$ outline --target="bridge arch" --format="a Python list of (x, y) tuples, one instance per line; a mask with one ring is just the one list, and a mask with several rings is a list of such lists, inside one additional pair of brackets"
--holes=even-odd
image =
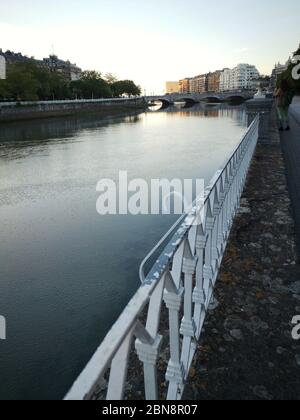
[(151, 99), (147, 101), (147, 104), (150, 105), (155, 105), (155, 103), (160, 102), (162, 104), (162, 108), (166, 108), (172, 104), (172, 102), (166, 99), (162, 98), (154, 98), (156, 99)]
[(204, 96), (201, 100), (208, 103), (221, 103), (221, 98), (217, 95), (206, 95), (208, 96)]
[(247, 99), (242, 95), (237, 95), (239, 94), (235, 95), (233, 93), (233, 95), (226, 97), (225, 101), (227, 102), (234, 103), (241, 103), (245, 101)]
[(192, 106), (196, 104), (197, 102), (196, 100), (191, 97), (184, 97), (179, 99), (180, 101), (181, 102), (186, 102), (184, 103), (188, 106)]

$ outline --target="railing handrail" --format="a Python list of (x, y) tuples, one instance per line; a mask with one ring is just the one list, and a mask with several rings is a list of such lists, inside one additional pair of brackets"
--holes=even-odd
[[(171, 229), (183, 222), (172, 237), (140, 287), (106, 336), (104, 340), (72, 387), (66, 398), (67, 400), (90, 399), (99, 398), (99, 384), (102, 391), (101, 382), (110, 368), (106, 399), (123, 399), (133, 338), (135, 338), (135, 348), (139, 358), (144, 366), (145, 396), (147, 400), (157, 400), (159, 396), (159, 388), (157, 378), (157, 364), (162, 338), (159, 334), (162, 301), (164, 301), (169, 312), (169, 336), (170, 358), (165, 378), (169, 384), (167, 400), (181, 399), (192, 361), (197, 348), (197, 342), (200, 337), (229, 236), (234, 217), (239, 206), (239, 202), (258, 138), (259, 116), (257, 116), (249, 128), (247, 132), (222, 169), (217, 171), (205, 191), (205, 195), (187, 215), (183, 215)], [(205, 221), (199, 226), (192, 223), (194, 218), (199, 217), (199, 211), (205, 206)], [(139, 319), (148, 304), (147, 321), (145, 328)], [(184, 300), (183, 318), (181, 311), (182, 300)], [(163, 239), (168, 239), (166, 234), (159, 243), (163, 245)], [(159, 248), (156, 246), (150, 255)]]
[[(191, 206), (191, 211), (198, 204), (196, 203), (201, 203), (202, 208), (204, 207), (209, 196), (214, 186), (218, 181), (220, 179), (229, 163), (233, 158), (240, 146), (240, 145), (253, 129), (257, 122), (255, 118), (251, 124), (240, 142), (236, 147), (232, 153), (230, 153), (229, 158), (224, 162), (226, 162), (221, 169), (217, 170), (210, 181), (204, 192), (204, 197), (202, 196), (197, 197)], [(142, 285), (147, 279), (145, 275), (145, 266), (150, 259), (155, 253), (162, 245), (180, 223), (184, 221), (188, 217), (190, 217), (190, 211), (189, 213), (185, 213), (178, 219), (176, 221), (168, 231), (158, 242), (147, 255), (141, 263), (139, 269), (139, 275)], [(170, 255), (171, 260), (174, 254)], [(201, 199), (204, 198), (204, 200)]]

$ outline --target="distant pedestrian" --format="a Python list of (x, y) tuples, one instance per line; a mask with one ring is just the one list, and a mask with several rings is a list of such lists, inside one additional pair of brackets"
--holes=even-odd
[(281, 131), (286, 130), (290, 130), (289, 117), (289, 108), (293, 100), (294, 92), (289, 85), (288, 81), (284, 79), (280, 83), (279, 87), (276, 91), (275, 94), (277, 105), (278, 113), (280, 124), (279, 130)]

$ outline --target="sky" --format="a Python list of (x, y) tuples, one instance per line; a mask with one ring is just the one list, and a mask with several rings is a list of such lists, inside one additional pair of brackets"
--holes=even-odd
[(111, 72), (121, 79), (132, 79), (148, 93), (161, 94), (165, 88), (165, 82), (193, 76), (226, 67), (232, 68), (239, 63), (255, 64), (262, 74), (269, 74), (277, 61), (285, 62), (291, 52), (296, 50), (300, 42), (300, 0), (253, 0), (249, 3), (238, 0), (215, 1), (199, 0), (23, 0), (0, 0), (0, 48), (7, 49), (40, 59), (49, 55), (53, 50), (61, 59), (68, 59), (86, 70), (94, 69), (103, 73)]

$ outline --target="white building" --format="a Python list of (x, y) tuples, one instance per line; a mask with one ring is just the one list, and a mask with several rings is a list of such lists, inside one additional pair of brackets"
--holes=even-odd
[(252, 83), (251, 81), (260, 77), (260, 75), (258, 71), (255, 66), (247, 64), (240, 64), (234, 68), (231, 72), (231, 79), (230, 84), (231, 90), (237, 90), (248, 89), (252, 88)]
[(231, 89), (231, 70), (227, 68), (223, 70), (222, 71), (220, 75), (220, 91), (227, 91)]
[(0, 55), (0, 79), (6, 79), (6, 60), (4, 56)]

